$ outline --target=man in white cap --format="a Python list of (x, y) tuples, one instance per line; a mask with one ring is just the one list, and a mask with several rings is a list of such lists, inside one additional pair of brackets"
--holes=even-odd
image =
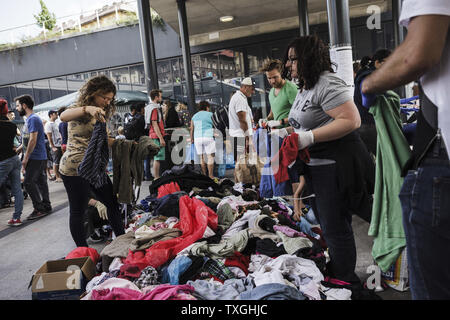
[(245, 152), (249, 152), (252, 139), (250, 137), (253, 133), (252, 129), (253, 127), (253, 116), (247, 98), (251, 97), (255, 90), (253, 82), (250, 77), (247, 77), (242, 80), (240, 88), (232, 97), (229, 104), (229, 134), (233, 139), (234, 157), (235, 163), (237, 160), (239, 155), (243, 153), (245, 147)]

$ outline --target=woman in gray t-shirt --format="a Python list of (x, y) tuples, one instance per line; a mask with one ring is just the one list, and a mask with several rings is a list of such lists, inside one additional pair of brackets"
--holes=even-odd
[(365, 172), (369, 163), (365, 161), (367, 152), (359, 136), (354, 132), (360, 125), (360, 115), (352, 99), (351, 90), (344, 82), (333, 73), (328, 47), (317, 36), (304, 36), (296, 39), (289, 44), (285, 60), (285, 66), (291, 77), (299, 80), (299, 92), (292, 106), (289, 116), (290, 127), (286, 128), (285, 134), (297, 133), (299, 150), (308, 148), (312, 160), (305, 167), (304, 175), (309, 192), (316, 194), (311, 204), (318, 217), (324, 238), (329, 248), (331, 260), (331, 273), (334, 277), (351, 283), (354, 288), (361, 288), (360, 280), (354, 272), (356, 263), (356, 250), (353, 232), (351, 225), (352, 214), (359, 210), (361, 204), (368, 205), (370, 191), (366, 192)]

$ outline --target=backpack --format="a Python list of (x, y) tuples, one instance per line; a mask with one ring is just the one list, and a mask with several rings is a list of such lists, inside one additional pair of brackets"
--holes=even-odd
[(226, 129), (229, 128), (229, 120), (228, 113), (229, 109), (228, 106), (222, 106), (224, 107), (220, 107), (215, 110), (212, 117), (213, 127), (221, 132), (225, 140), (226, 134)]
[[(127, 140), (138, 140), (140, 136), (144, 135), (142, 124), (143, 119), (139, 119), (139, 116), (135, 116), (124, 125), (124, 134)], [(145, 126), (145, 121), (144, 124)]]

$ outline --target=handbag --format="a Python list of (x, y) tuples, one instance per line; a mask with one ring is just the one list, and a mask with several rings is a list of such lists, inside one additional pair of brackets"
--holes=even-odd
[(247, 153), (239, 156), (239, 157), (236, 163), (235, 170), (235, 182), (238, 183), (257, 185), (260, 185), (262, 167), (263, 169), (264, 164), (256, 153)]

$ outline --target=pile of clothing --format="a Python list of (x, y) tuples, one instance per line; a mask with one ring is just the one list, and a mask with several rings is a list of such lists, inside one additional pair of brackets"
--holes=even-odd
[[(352, 294), (349, 284), (330, 277), (327, 273), (328, 254), (326, 244), (322, 238), (320, 228), (303, 217), (300, 222), (294, 221), (292, 208), (284, 198), (261, 199), (257, 190), (246, 185), (236, 185), (230, 180), (226, 179), (216, 182), (202, 175), (188, 164), (168, 171), (150, 187), (150, 194), (129, 217), (126, 233), (116, 238), (100, 252), (97, 266), (99, 273), (87, 285), (83, 300), (290, 300), (350, 300)], [(199, 183), (193, 183), (194, 176)], [(168, 184), (168, 188), (159, 188)]]

